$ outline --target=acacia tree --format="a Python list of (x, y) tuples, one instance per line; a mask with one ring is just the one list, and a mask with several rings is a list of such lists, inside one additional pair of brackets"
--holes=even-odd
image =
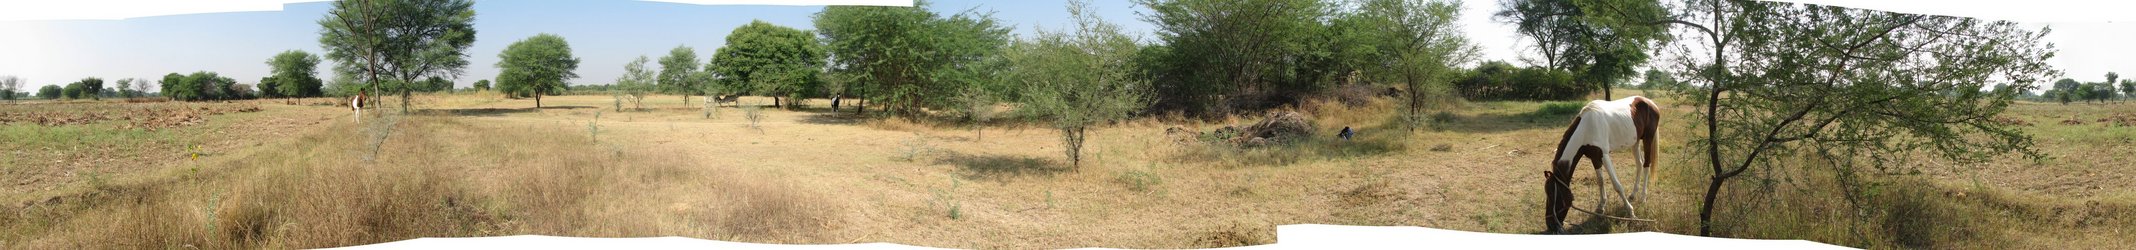
[(1065, 153), (1073, 166), (1080, 167), (1080, 154), (1089, 127), (1124, 118), (1146, 105), (1149, 81), (1140, 78), (1131, 62), (1138, 48), (1133, 39), (1121, 31), (1119, 27), (1099, 19), (1084, 0), (1075, 0), (1068, 3), (1068, 11), (1076, 22), (1076, 29), (1065, 31), (1040, 31), (1035, 39), (1016, 42), (1005, 57), (1011, 65), (1008, 78), (1026, 90), (1024, 104), (1035, 113), (1045, 117), (1062, 133)]
[(1650, 56), (1647, 52), (1653, 42), (1667, 38), (1665, 27), (1646, 24), (1645, 20), (1660, 20), (1668, 13), (1657, 0), (1504, 0), (1499, 3), (1504, 9), (1495, 15), (1500, 21), (1517, 25), (1516, 32), (1535, 41), (1534, 49), (1543, 54), (1543, 66), (1572, 72), (1576, 81), (1603, 89), (1605, 99), (1613, 99), (1611, 83), (1636, 75), (1634, 68), (1646, 62)]
[(915, 1), (915, 7), (853, 6), (831, 6), (816, 14), (813, 21), (823, 43), (827, 45), (830, 58), (829, 68), (843, 83), (847, 91), (868, 99), (867, 103), (884, 103), (886, 109), (902, 115), (918, 115), (919, 108), (944, 108), (954, 104), (953, 95), (929, 95), (933, 93), (954, 93), (985, 79), (998, 70), (986, 67), (967, 67), (1000, 53), (1008, 38), (1008, 30), (989, 14), (966, 11), (945, 18), (925, 9), (926, 1)]
[(580, 60), (572, 55), (569, 45), (562, 37), (545, 32), (513, 43), (500, 53), (500, 61), (494, 65), (502, 70), (496, 78), (499, 85), (508, 87), (501, 88), (516, 94), (530, 95), (535, 98), (537, 108), (541, 107), (541, 95), (560, 95), (566, 86), (565, 80), (579, 77), (575, 72)]
[[(700, 84), (695, 77), (699, 63), (697, 56), (693, 48), (686, 46), (679, 45), (671, 50), (669, 54), (660, 58), (659, 63), (661, 67), (657, 77), (658, 86), (663, 91), (680, 95), (685, 106), (686, 106), (691, 95), (703, 93)], [(731, 36), (727, 39), (732, 40)]]
[(483, 80), (479, 80), (473, 83), (472, 88), (476, 90), (488, 90), (491, 88), (491, 84), (490, 80), (485, 79)]
[(321, 27), (319, 40), (326, 53), (326, 58), (335, 62), (337, 74), (354, 76), (371, 87), (371, 93), (380, 93), (382, 82), (393, 82), (401, 93), (402, 111), (407, 112), (412, 85), (425, 76), (458, 76), (468, 64), (466, 50), (475, 40), (475, 31), (472, 24), (475, 13), (470, 0), (341, 0), (333, 3), (327, 15), (317, 22)]
[(22, 98), (21, 96), (17, 96), (18, 91), (20, 91), (22, 81), (20, 77), (9, 75), (5, 76), (0, 76), (0, 99), (8, 100), (11, 104), (15, 100)]
[[(642, 109), (642, 99), (654, 86), (656, 78), (662, 77), (645, 67), (650, 60), (647, 56), (641, 56), (626, 65), (624, 74), (615, 80), (616, 95), (618, 99), (628, 100), (637, 109)], [(663, 70), (662, 74), (667, 73)], [(619, 106), (618, 111), (621, 111)]]
[(757, 20), (733, 30), (726, 38), (726, 46), (718, 49), (706, 70), (720, 76), (718, 83), (728, 90), (745, 90), (750, 93), (774, 97), (774, 106), (786, 107), (780, 103), (782, 97), (797, 99), (803, 97), (804, 92), (814, 90), (820, 86), (818, 76), (822, 70), (826, 54), (825, 50), (809, 32)]
[(1458, 2), (1406, 0), (1369, 0), (1362, 3), (1358, 16), (1363, 25), (1353, 26), (1364, 29), (1370, 40), (1375, 40), (1377, 60), (1370, 65), (1380, 66), (1388, 70), (1375, 71), (1378, 78), (1401, 82), (1406, 85), (1406, 119), (1412, 129), (1421, 127), (1425, 110), (1437, 100), (1447, 97), (1451, 91), (1449, 84), (1459, 66), (1475, 60), (1479, 49), (1465, 38), (1457, 22), (1461, 8)]
[[(1809, 153), (1826, 156), (1834, 171), (1847, 175), (1863, 164), (1887, 171), (1890, 163), (1921, 153), (1967, 164), (2010, 152), (2038, 158), (2032, 138), (2011, 125), (1996, 123), (1989, 118), (2003, 112), (2020, 92), (2058, 72), (2045, 63), (2054, 51), (2039, 40), (2046, 32), (2028, 30), (2010, 22), (1759, 1), (1713, 0), (1689, 2), (1679, 18), (1652, 22), (1691, 28), (1697, 42), (1682, 44), (1681, 74), (1707, 88), (1683, 88), (1677, 92), (1702, 106), (1696, 115), (1705, 131), (1690, 142), (1704, 156), (1713, 173), (1700, 210), (1700, 235), (1711, 235), (1713, 207), (1724, 182), (1754, 167), (1772, 168), (1787, 164), (1773, 156)], [(1994, 90), (1982, 90), (1988, 83), (2014, 83)], [(1694, 56), (1691, 51), (1711, 54)]]

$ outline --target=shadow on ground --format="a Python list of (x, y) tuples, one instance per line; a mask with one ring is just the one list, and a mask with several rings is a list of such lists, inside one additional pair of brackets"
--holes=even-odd
[(1006, 181), (1015, 177), (1028, 176), (1046, 177), (1065, 172), (1071, 169), (1047, 158), (1007, 155), (976, 155), (953, 152), (947, 152), (945, 157), (938, 158), (936, 163), (954, 165), (958, 167), (958, 174), (965, 179), (980, 180)]

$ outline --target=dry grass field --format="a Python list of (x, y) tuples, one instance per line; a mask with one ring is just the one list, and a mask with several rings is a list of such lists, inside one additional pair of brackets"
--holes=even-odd
[[(194, 124), (157, 129), (130, 127), (125, 119), (58, 125), (15, 122), (0, 124), (0, 185), (0, 248), (282, 248), (345, 246), (425, 237), (533, 234), (610, 237), (668, 235), (751, 242), (800, 243), (884, 242), (953, 248), (1190, 248), (1272, 243), (1275, 225), (1301, 223), (1415, 226), (1504, 233), (1541, 232), (1541, 174), (1569, 115), (1540, 112), (1545, 102), (1475, 102), (1436, 116), (1436, 129), (1405, 131), (1392, 124), (1396, 109), (1385, 101), (1354, 107), (1330, 104), (1303, 106), (1326, 138), (1249, 150), (1179, 142), (1164, 135), (1171, 126), (1200, 131), (1256, 121), (1254, 116), (1212, 122), (1150, 117), (1095, 129), (1082, 167), (1067, 167), (1058, 134), (1036, 122), (1012, 118), (984, 126), (983, 137), (967, 123), (862, 117), (829, 111), (825, 99), (796, 110), (765, 109), (754, 127), (743, 109), (723, 106), (709, 119), (699, 110), (703, 98), (649, 97), (643, 110), (616, 112), (611, 96), (547, 96), (538, 110), (530, 99), (504, 99), (492, 93), (419, 95), (411, 115), (365, 116), (361, 122), (326, 100), (268, 100), (234, 103), (89, 103), (0, 105), (0, 113), (12, 115), (41, 110), (103, 110), (180, 105), (188, 108), (251, 105), (258, 111), (218, 113)], [(2097, 120), (2117, 115), (2136, 116), (2136, 103), (2059, 105), (2024, 103), (2007, 115), (2026, 122), (2050, 160), (2011, 159), (1969, 166), (1918, 160), (1920, 173), (1838, 176), (1813, 163), (1753, 171), (1726, 188), (1716, 230), (1723, 235), (1753, 238), (1796, 238), (1868, 248), (2136, 248), (2136, 173), (2136, 128)], [(1672, 107), (1665, 123), (1678, 131), (1662, 136), (1664, 157), (1654, 196), (1638, 212), (1656, 223), (1615, 223), (1575, 213), (1569, 221), (1582, 233), (1653, 231), (1689, 234), (1697, 232), (1696, 207), (1708, 174), (1683, 145), (1688, 107)], [(1592, 206), (1595, 180), (1584, 168), (1574, 188), (1580, 207)], [(1361, 128), (1355, 141), (1333, 140), (1332, 132), (1346, 126)], [(743, 105), (769, 104), (769, 98), (743, 98)]]

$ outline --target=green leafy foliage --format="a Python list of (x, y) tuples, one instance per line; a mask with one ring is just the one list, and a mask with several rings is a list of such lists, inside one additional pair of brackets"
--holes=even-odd
[(1142, 15), (1144, 20), (1153, 24), (1164, 48), (1149, 50), (1151, 58), (1143, 60), (1159, 64), (1148, 67), (1156, 82), (1166, 83), (1155, 87), (1157, 108), (1179, 110), (1196, 114), (1228, 113), (1232, 107), (1252, 109), (1274, 107), (1294, 100), (1300, 95), (1314, 93), (1327, 87), (1317, 81), (1328, 71), (1307, 63), (1327, 58), (1313, 55), (1324, 45), (1327, 26), (1320, 21), (1330, 17), (1333, 8), (1330, 3), (1314, 0), (1136, 0), (1137, 4), (1149, 7), (1153, 11)]
[(816, 42), (814, 35), (806, 31), (772, 24), (757, 20), (733, 30), (726, 38), (726, 46), (719, 48), (707, 67), (707, 71), (721, 76), (717, 82), (725, 90), (775, 97), (774, 104), (782, 106), (778, 98), (799, 98), (811, 96), (820, 96), (820, 76), (825, 60), (826, 52), (823, 46)]
[(59, 99), (64, 93), (64, 87), (57, 85), (47, 85), (42, 87), (36, 92), (36, 96), (45, 99)]
[(1668, 14), (1658, 0), (1505, 0), (1500, 2), (1503, 10), (1494, 16), (1500, 20), (1516, 25), (1516, 32), (1533, 40), (1535, 48), (1543, 54), (1544, 67), (1571, 72), (1575, 82), (1594, 86), (1605, 92), (1605, 98), (1615, 98), (1609, 95), (1611, 83), (1636, 75), (1634, 68), (1647, 62), (1650, 43), (1667, 38), (1666, 27), (1646, 23), (1664, 19)]
[(1040, 31), (1036, 38), (1015, 43), (1005, 58), (1014, 66), (1007, 77), (1025, 91), (1024, 108), (1048, 121), (1063, 134), (1065, 153), (1073, 166), (1080, 166), (1080, 154), (1089, 127), (1125, 118), (1146, 105), (1149, 98), (1149, 81), (1138, 77), (1131, 62), (1138, 50), (1134, 40), (1122, 32), (1119, 27), (1092, 16), (1084, 1), (1071, 1), (1068, 10), (1076, 22), (1076, 30), (1060, 31)]
[(999, 54), (1007, 42), (1009, 29), (988, 14), (964, 12), (944, 17), (925, 9), (926, 1), (915, 1), (915, 7), (852, 6), (829, 6), (814, 16), (815, 27), (831, 55), (830, 73), (840, 75), (842, 89), (829, 91), (867, 98), (868, 103), (883, 103), (885, 109), (904, 115), (918, 115), (921, 108), (947, 109), (955, 106), (954, 95), (930, 95), (930, 93), (954, 93), (996, 77), (997, 65), (984, 65), (979, 63)]
[(642, 109), (642, 100), (655, 86), (655, 82), (659, 76), (645, 65), (651, 61), (645, 56), (641, 56), (626, 65), (624, 74), (615, 80), (616, 88), (615, 94), (619, 100), (629, 101), (636, 109)]
[(1543, 67), (1516, 67), (1501, 61), (1492, 61), (1481, 64), (1469, 71), (1468, 77), (1455, 83), (1455, 88), (1460, 95), (1471, 100), (1572, 100), (1584, 98), (1586, 94), (1590, 93), (1598, 86), (1575, 83), (1571, 72)]
[[(686, 104), (689, 95), (703, 94), (701, 84), (703, 79), (697, 78), (699, 63), (695, 50), (691, 47), (679, 45), (669, 51), (668, 55), (659, 58), (660, 70), (657, 77), (657, 83), (660, 91), (675, 94), (682, 95)], [(731, 41), (727, 45), (734, 46)], [(733, 40), (731, 36), (727, 40)]]
[(513, 43), (500, 53), (500, 61), (495, 65), (502, 70), (496, 78), (501, 90), (513, 96), (530, 96), (536, 99), (536, 107), (540, 107), (540, 96), (561, 94), (565, 89), (565, 80), (579, 77), (575, 72), (581, 59), (573, 56), (568, 43), (562, 37), (552, 34), (542, 33)]
[[(460, 75), (468, 64), (466, 51), (475, 40), (473, 1), (466, 0), (368, 0), (364, 1), (335, 1), (326, 15), (317, 22), (321, 27), (319, 39), (321, 46), (326, 50), (325, 58), (335, 62), (337, 75), (355, 76), (354, 81), (366, 84), (374, 94), (388, 86), (382, 82), (417, 83), (420, 78), (435, 76), (443, 77)], [(413, 86), (395, 86), (402, 94), (402, 111), (408, 111), (408, 98)]]
[(270, 76), (263, 79), (259, 85), (264, 96), (304, 97), (312, 97), (324, 95), (322, 89), (323, 81), (316, 77), (317, 73), (316, 68), (320, 61), (318, 56), (299, 50), (290, 50), (279, 53), (266, 62), (271, 68)]
[[(1679, 63), (1691, 80), (1708, 88), (1677, 90), (1700, 107), (1694, 118), (1703, 122), (1696, 127), (1706, 129), (1690, 141), (1697, 152), (1704, 154), (1713, 174), (1703, 204), (1701, 234), (1711, 235), (1712, 207), (1724, 182), (1754, 167), (1783, 167), (1785, 156), (1810, 154), (1827, 156), (1834, 172), (1850, 173), (1865, 165), (1881, 171), (1901, 171), (1914, 164), (1886, 164), (1918, 157), (1938, 157), (1956, 163), (1944, 166), (1970, 166), (1994, 156), (2015, 153), (2037, 158), (2033, 138), (2012, 125), (1986, 119), (2002, 113), (2019, 93), (2059, 72), (2046, 63), (2055, 50), (2040, 40), (2046, 32), (2030, 30), (2012, 22), (1758, 1), (1693, 1), (1673, 24), (1695, 29), (1699, 48), (1686, 48), (1713, 54), (1683, 58)], [(1993, 83), (2010, 83), (2019, 87), (1984, 88)]]

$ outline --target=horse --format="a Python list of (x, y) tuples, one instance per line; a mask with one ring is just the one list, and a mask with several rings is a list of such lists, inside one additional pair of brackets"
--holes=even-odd
[(738, 99), (742, 96), (739, 94), (734, 94), (736, 95), (719, 96), (711, 100), (715, 103), (715, 107), (719, 103), (734, 103), (738, 106)]
[(367, 101), (367, 97), (363, 91), (359, 90), (359, 92), (351, 99), (350, 106), (356, 118), (355, 119), (360, 122), (361, 112), (364, 107), (364, 103)]
[[(1547, 196), (1545, 224), (1551, 233), (1560, 231), (1573, 198), (1569, 186), (1578, 160), (1582, 157), (1590, 159), (1597, 170), (1596, 178), (1606, 178), (1633, 217), (1637, 217), (1636, 210), (1631, 203), (1634, 198), (1643, 201), (1657, 153), (1655, 137), (1659, 120), (1658, 106), (1651, 100), (1640, 96), (1632, 96), (1612, 101), (1592, 100), (1586, 104), (1561, 137), (1556, 154), (1552, 161), (1552, 171), (1546, 171), (1545, 189)], [(1627, 196), (1608, 154), (1613, 151), (1636, 147), (1633, 158), (1639, 161), (1633, 196)], [(1606, 203), (1607, 192), (1598, 187), (1598, 210)]]

